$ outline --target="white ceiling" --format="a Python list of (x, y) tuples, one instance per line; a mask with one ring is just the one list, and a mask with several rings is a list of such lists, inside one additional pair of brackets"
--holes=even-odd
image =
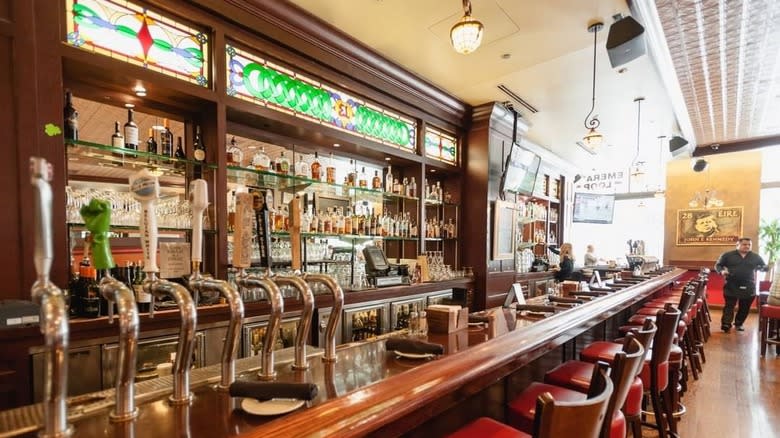
[[(453, 51), (449, 41), (449, 29), (462, 15), (461, 0), (290, 0), (295, 4), (372, 48), (381, 54), (473, 105), (509, 99), (495, 87), (503, 83), (540, 111), (534, 115), (515, 104), (531, 126), (527, 137), (584, 169), (628, 167), (637, 152), (637, 109), (634, 99), (640, 96), (647, 98), (642, 104), (640, 158), (654, 167), (658, 161), (659, 135), (679, 134), (670, 100), (649, 56), (644, 56), (624, 66), (626, 71), (621, 73), (611, 68), (605, 48), (607, 33), (615, 13), (629, 14), (625, 0), (556, 0), (534, 1), (502, 0), (472, 0), (473, 16), (485, 25), (484, 39), (480, 48), (473, 54), (463, 56)], [(596, 109), (608, 147), (596, 156), (591, 156), (575, 145), (586, 132), (583, 123), (591, 104), (593, 34), (587, 32), (587, 26), (594, 21), (602, 21), (606, 25), (598, 35), (596, 99)], [(509, 53), (509, 60), (501, 57)]]

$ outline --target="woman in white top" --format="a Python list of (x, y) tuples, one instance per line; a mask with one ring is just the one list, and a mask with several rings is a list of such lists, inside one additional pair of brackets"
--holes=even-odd
[(588, 267), (591, 266), (596, 266), (598, 261), (597, 258), (594, 253), (594, 247), (592, 244), (588, 244), (590, 245), (587, 245), (587, 251), (584, 257), (584, 266)]

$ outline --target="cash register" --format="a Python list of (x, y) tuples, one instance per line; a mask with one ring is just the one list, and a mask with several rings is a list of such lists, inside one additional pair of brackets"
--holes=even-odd
[(408, 266), (399, 264), (390, 264), (381, 248), (374, 246), (367, 246), (363, 249), (363, 253), (366, 263), (366, 272), (369, 282), (376, 287), (387, 287), (408, 284)]

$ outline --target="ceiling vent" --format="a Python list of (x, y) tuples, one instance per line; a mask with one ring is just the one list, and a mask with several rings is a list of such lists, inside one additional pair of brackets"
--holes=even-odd
[(538, 113), (538, 109), (537, 109), (525, 100), (512, 90), (503, 84), (498, 84), (497, 88), (504, 93), (515, 103), (519, 105), (528, 110), (532, 114)]

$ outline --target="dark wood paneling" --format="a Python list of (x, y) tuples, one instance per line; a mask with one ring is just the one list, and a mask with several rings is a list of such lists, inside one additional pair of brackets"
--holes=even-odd
[(0, 0), (0, 21), (4, 21), (11, 22), (12, 20), (12, 11), (11, 6), (12, 0)]
[[(11, 110), (16, 108), (15, 93), (0, 92), (0, 108), (7, 109), (0, 112), (0, 126), (9, 127), (5, 131), (3, 138), (4, 159), (0, 161), (0, 194), (5, 204), (4, 212), (0, 216), (0, 239), (4, 244), (4, 250), (0, 252), (0, 284), (4, 285), (0, 293), (0, 298), (22, 298), (20, 274), (22, 261), (20, 257), (21, 246), (20, 237), (20, 205), (18, 188), (20, 184), (17, 150), (17, 132), (15, 115), (17, 111)], [(13, 39), (0, 36), (0, 89), (13, 91), (15, 67), (18, 67), (12, 58)]]

